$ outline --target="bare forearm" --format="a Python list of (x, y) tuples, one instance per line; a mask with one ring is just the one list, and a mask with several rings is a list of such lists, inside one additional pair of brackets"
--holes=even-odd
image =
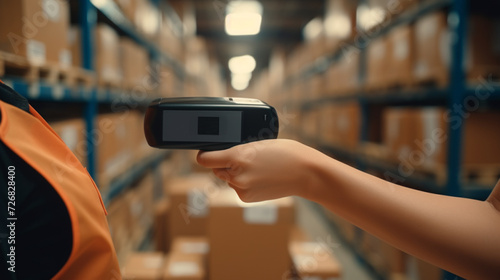
[(325, 156), (310, 165), (316, 176), (305, 197), (321, 204), (360, 227), (404, 251), (435, 264), (443, 268), (471, 279), (497, 279), (500, 275), (500, 216), (498, 211), (487, 202), (437, 195), (414, 190), (396, 185), (359, 171)]

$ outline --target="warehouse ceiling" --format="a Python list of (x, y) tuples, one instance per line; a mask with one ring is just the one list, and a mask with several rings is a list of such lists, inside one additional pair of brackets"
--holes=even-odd
[[(259, 34), (250, 36), (230, 36), (225, 33), (224, 24), (225, 9), (230, 0), (193, 0), (196, 19), (197, 34), (207, 39), (209, 43), (209, 51), (216, 55), (228, 75), (227, 63), (229, 59), (234, 56), (249, 54), (255, 57), (257, 63), (256, 72), (268, 66), (269, 58), (272, 50), (277, 47), (282, 47), (287, 53), (298, 43), (302, 40), (302, 29), (309, 21), (315, 17), (323, 15), (325, 0), (260, 0), (263, 7), (263, 11), (261, 29)], [(170, 1), (171, 2), (182, 2), (182, 0)]]

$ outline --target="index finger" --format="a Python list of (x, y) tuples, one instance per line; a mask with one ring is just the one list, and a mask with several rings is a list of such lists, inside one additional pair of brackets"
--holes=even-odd
[(197, 162), (201, 165), (208, 168), (230, 168), (232, 159), (233, 150), (231, 147), (230, 149), (217, 151), (199, 151), (197, 155)]

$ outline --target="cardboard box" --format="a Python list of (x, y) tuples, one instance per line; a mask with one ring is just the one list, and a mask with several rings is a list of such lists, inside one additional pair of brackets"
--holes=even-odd
[(389, 74), (388, 72), (387, 82), (390, 87), (395, 86), (407, 86), (413, 83), (413, 72), (414, 55), (413, 28), (409, 25), (405, 25), (396, 28), (389, 33), (388, 37), (388, 41), (390, 53), (388, 55)]
[(122, 278), (125, 280), (161, 280), (164, 268), (165, 260), (165, 255), (161, 252), (136, 252), (130, 255), (122, 269)]
[(200, 237), (188, 236), (180, 236), (175, 238), (172, 242), (172, 252), (176, 254), (191, 255), (199, 255), (204, 257), (205, 260), (209, 252), (210, 247), (209, 246), (209, 241), (207, 237), (203, 237), (199, 236)]
[(120, 196), (112, 201), (107, 208), (108, 213), (107, 217), (110, 233), (118, 259), (119, 263), (123, 264), (130, 252), (132, 252), (134, 248), (132, 246), (130, 239), (131, 220), (129, 208), (129, 199), (125, 196)]
[(352, 94), (357, 92), (360, 88), (359, 75), (359, 60), (360, 58), (358, 50), (353, 49), (351, 50), (346, 50), (343, 54), (341, 58), (338, 62), (333, 64), (328, 70), (326, 74), (326, 84), (328, 95), (334, 95), (332, 96)]
[(93, 136), (96, 144), (97, 160), (97, 170), (99, 187), (104, 189), (107, 188), (112, 179), (124, 172), (133, 164), (136, 157), (137, 145), (139, 137), (143, 138), (143, 132), (142, 124), (137, 121), (139, 117), (138, 113), (133, 111), (125, 111), (118, 113), (98, 114), (95, 131)]
[(72, 64), (74, 67), (78, 67), (82, 68), (83, 67), (82, 58), (82, 54), (81, 49), (82, 45), (81, 36), (81, 30), (79, 26), (70, 26), (69, 30), (68, 31), (68, 46), (70, 50), (72, 59)]
[(97, 25), (94, 31), (95, 41), (95, 68), (98, 78), (98, 82), (102, 85), (108, 85), (119, 86), (122, 80), (122, 74), (120, 68), (119, 36), (113, 28), (103, 23)]
[(215, 186), (210, 174), (193, 174), (189, 176), (173, 178), (168, 184), (168, 193), (171, 203), (171, 208), (169, 228), (169, 234), (171, 238), (182, 236), (205, 236), (207, 231), (206, 226), (209, 210), (207, 198), (206, 194), (215, 189)]
[(124, 84), (128, 89), (132, 89), (140, 93), (146, 92), (150, 90), (148, 80), (150, 70), (149, 61), (149, 56), (146, 50), (130, 39), (123, 37), (121, 37), (119, 41), (121, 70)]
[(125, 17), (132, 22), (133, 22), (136, 15), (137, 9), (137, 5), (138, 1), (136, 0), (114, 0), (118, 7), (122, 12)]
[(378, 90), (383, 89), (387, 87), (388, 81), (387, 72), (389, 69), (388, 63), (389, 59), (389, 55), (392, 51), (386, 37), (378, 37), (380, 38), (373, 39), (368, 46), (367, 51), (367, 60), (366, 81), (365, 88), (371, 90)]
[(500, 150), (495, 143), (500, 142), (500, 134), (492, 133), (500, 120), (500, 113), (492, 111), (480, 111), (471, 113), (464, 118), (450, 117), (445, 109), (436, 107), (427, 107), (420, 109), (407, 109), (399, 108), (387, 109), (384, 113), (384, 142), (392, 153), (393, 158), (417, 168), (431, 169), (446, 166), (448, 143), (448, 130), (450, 124), (454, 125), (463, 124), (463, 166), (468, 167), (489, 166), (499, 164)]
[(202, 280), (206, 279), (206, 270), (204, 266), (203, 258), (201, 255), (185, 254), (178, 254), (173, 252), (166, 257), (166, 261), (163, 273), (163, 280)]
[(289, 246), (289, 251), (295, 268), (300, 279), (340, 279), (342, 274), (341, 269), (341, 265), (335, 257), (330, 251), (330, 249), (320, 242), (291, 242)]
[(293, 198), (287, 198), (264, 202), (247, 204), (240, 201), (234, 190), (226, 189), (219, 192), (210, 199), (210, 215), (208, 229), (210, 242), (209, 265), (209, 278), (218, 280), (233, 279), (247, 280), (254, 279), (279, 279), (288, 272), (291, 264), (288, 252), (288, 239), (294, 220)]
[(155, 203), (154, 211), (153, 234), (154, 245), (156, 250), (166, 253), (170, 250), (170, 246), (171, 240), (168, 229), (170, 208), (170, 202), (166, 199), (162, 199)]
[(323, 110), (321, 128), (321, 138), (324, 142), (328, 143), (351, 150), (355, 149), (359, 146), (360, 138), (361, 113), (360, 111), (359, 104), (352, 102), (346, 103), (325, 106)]
[(153, 188), (154, 180), (151, 173), (148, 173), (128, 191), (126, 195), (129, 196), (129, 208), (131, 220), (131, 226), (129, 230), (131, 234), (130, 238), (130, 242), (134, 244), (134, 248), (137, 248), (145, 238), (147, 231), (153, 224), (154, 207), (153, 200)]
[(58, 0), (48, 1), (38, 0), (34, 1), (21, 0), (19, 1), (3, 1), (0, 6), (0, 50), (22, 56), (27, 58), (30, 63), (34, 65), (56, 64), (64, 68), (71, 66), (71, 54), (68, 48), (67, 40), (67, 36), (69, 25), (69, 7), (67, 1)]
[(444, 86), (448, 81), (448, 66), (450, 62), (451, 54), (451, 47), (449, 41), (449, 32), (447, 24), (447, 15), (443, 12), (436, 12), (425, 16), (417, 20), (414, 25), (415, 43), (415, 63), (413, 71), (414, 77), (417, 83), (426, 83), (433, 82), (440, 86)]
[[(85, 124), (83, 119), (79, 118), (77, 119), (70, 119), (58, 121), (50, 122), (49, 124), (51, 127), (59, 136), (73, 153), (81, 164), (86, 167), (87, 163), (87, 148), (86, 129)], [(66, 163), (73, 165), (77, 163), (72, 161), (69, 157)]]

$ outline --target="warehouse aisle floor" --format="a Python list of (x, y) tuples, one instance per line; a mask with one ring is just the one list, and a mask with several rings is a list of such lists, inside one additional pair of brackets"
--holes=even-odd
[(334, 254), (340, 263), (342, 268), (342, 280), (375, 280), (377, 279), (367, 268), (357, 261), (355, 256), (347, 246), (340, 239), (336, 232), (332, 232), (325, 223), (310, 206), (304, 199), (298, 198), (296, 204), (297, 208), (296, 210), (298, 223), (306, 232), (313, 241), (319, 242), (332, 249)]

